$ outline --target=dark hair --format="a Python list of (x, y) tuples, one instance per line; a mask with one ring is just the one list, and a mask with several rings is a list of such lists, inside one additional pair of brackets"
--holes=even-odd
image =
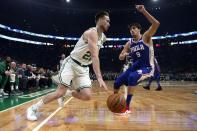
[(97, 23), (99, 19), (105, 16), (109, 16), (109, 13), (106, 11), (101, 11), (97, 13), (96, 12), (95, 19), (96, 24)]
[(142, 28), (140, 24), (138, 23), (133, 23), (128, 26), (129, 30), (130, 30), (132, 26), (134, 26), (141, 30)]

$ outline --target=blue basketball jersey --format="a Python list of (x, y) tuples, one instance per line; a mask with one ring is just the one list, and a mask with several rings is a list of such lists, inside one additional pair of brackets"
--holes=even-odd
[(154, 68), (154, 50), (152, 45), (146, 45), (143, 41), (142, 39), (137, 42), (134, 42), (132, 38), (130, 41), (130, 52), (129, 54), (132, 58), (134, 63), (138, 65), (135, 65), (139, 68), (147, 67), (151, 67)]
[(154, 75), (154, 51), (152, 43), (150, 45), (146, 45), (143, 41), (144, 40), (139, 40), (138, 42), (134, 42), (133, 39), (131, 39), (130, 44), (130, 50), (129, 54), (132, 58), (133, 59), (133, 63), (131, 67), (128, 68), (125, 72), (121, 73), (115, 81), (114, 84), (114, 88), (118, 89), (123, 84), (125, 84), (127, 86), (135, 86), (140, 82)]

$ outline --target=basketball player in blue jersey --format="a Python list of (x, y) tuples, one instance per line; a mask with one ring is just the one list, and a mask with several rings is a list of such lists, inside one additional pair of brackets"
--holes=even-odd
[(150, 77), (148, 81), (148, 84), (145, 86), (143, 86), (144, 89), (149, 90), (150, 90), (150, 86), (153, 80), (156, 80), (157, 82), (157, 88), (154, 90), (159, 91), (163, 90), (162, 89), (162, 88), (160, 84), (160, 68), (158, 63), (155, 57), (154, 62), (155, 68), (154, 72), (154, 76)]
[(130, 113), (130, 109), (129, 109), (134, 90), (136, 85), (143, 80), (152, 76), (153, 76), (154, 70), (154, 54), (153, 43), (151, 39), (151, 38), (156, 32), (160, 24), (159, 21), (149, 14), (145, 8), (144, 5), (136, 5), (136, 9), (146, 17), (147, 19), (151, 24), (150, 28), (142, 35), (140, 32), (141, 30), (141, 25), (137, 23), (135, 23), (131, 24), (129, 28), (131, 34), (133, 38), (125, 44), (124, 48), (120, 54), (119, 57), (120, 60), (124, 60), (127, 55), (131, 56), (133, 60), (133, 62), (132, 66), (127, 69), (126, 71), (119, 75), (119, 77), (115, 80), (114, 85), (114, 93), (118, 93), (120, 88), (122, 85), (126, 85), (128, 88), (126, 102), (126, 109), (123, 113), (123, 114)]

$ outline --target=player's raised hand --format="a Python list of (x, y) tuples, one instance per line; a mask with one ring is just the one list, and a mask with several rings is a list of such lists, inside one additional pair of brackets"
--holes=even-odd
[(141, 12), (141, 13), (145, 11), (145, 9), (144, 5), (136, 5), (136, 9), (140, 12)]

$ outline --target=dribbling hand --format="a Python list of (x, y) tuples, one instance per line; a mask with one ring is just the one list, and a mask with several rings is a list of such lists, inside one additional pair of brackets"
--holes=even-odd
[(102, 78), (98, 78), (99, 86), (104, 88), (106, 92), (107, 91), (108, 91), (107, 85), (105, 83)]

